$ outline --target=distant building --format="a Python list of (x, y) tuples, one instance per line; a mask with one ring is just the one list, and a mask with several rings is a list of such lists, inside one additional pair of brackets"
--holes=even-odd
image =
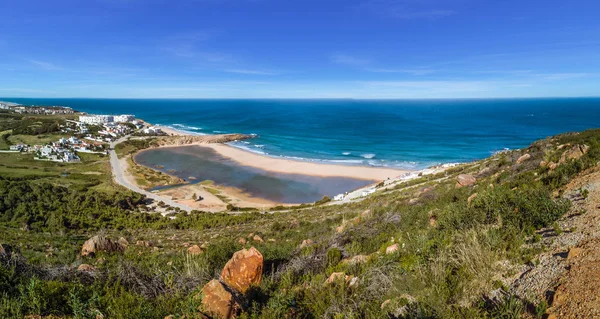
[(162, 130), (158, 127), (152, 127), (154, 126), (147, 128), (143, 130), (143, 133), (148, 134), (157, 134), (162, 133)]
[(133, 115), (116, 115), (118, 116), (114, 116), (114, 122), (123, 123), (128, 122), (132, 122), (135, 118), (135, 116)]
[(79, 120), (81, 123), (97, 125), (106, 123), (110, 123), (114, 121), (114, 116), (110, 115), (81, 115), (83, 116), (79, 116)]

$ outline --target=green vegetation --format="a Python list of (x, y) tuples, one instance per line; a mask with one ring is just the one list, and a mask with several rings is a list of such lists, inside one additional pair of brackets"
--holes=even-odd
[[(162, 318), (168, 315), (195, 317), (200, 300), (195, 297), (203, 285), (215, 276), (235, 251), (241, 248), (237, 238), (244, 237), (264, 255), (265, 263), (262, 284), (255, 289), (240, 318), (518, 318), (526, 311), (532, 317), (541, 317), (549, 305), (512, 296), (491, 300), (485, 298), (494, 289), (506, 289), (497, 277), (507, 271), (506, 265), (520, 265), (536, 259), (540, 247), (532, 244), (541, 241), (535, 230), (556, 227), (558, 219), (570, 209), (570, 202), (556, 195), (565, 184), (600, 160), (600, 130), (593, 130), (536, 142), (526, 150), (532, 157), (522, 164), (515, 164), (522, 151), (513, 151), (378, 192), (362, 201), (343, 205), (304, 205), (285, 212), (220, 214), (172, 212), (173, 219), (146, 212), (145, 198), (119, 189), (106, 189), (75, 182), (78, 173), (73, 172), (62, 180), (54, 174), (66, 168), (58, 165), (34, 168), (35, 163), (13, 159), (0, 165), (0, 225), (3, 243), (17, 253), (0, 257), (0, 318), (19, 318), (29, 314), (54, 315), (72, 318), (94, 318), (98, 312), (109, 318)], [(124, 237), (132, 244), (137, 240), (152, 241), (154, 247), (130, 245), (123, 254), (101, 254), (94, 258), (77, 256), (82, 243), (97, 232), (113, 238)], [(590, 150), (578, 159), (570, 159), (551, 169), (540, 164), (541, 160), (557, 162), (570, 146), (557, 148), (566, 143), (572, 146), (586, 144)], [(334, 271), (358, 277), (357, 285), (350, 287), (342, 280), (332, 284), (323, 284)], [(457, 174), (471, 174), (478, 179), (473, 187), (455, 187)], [(208, 245), (204, 254), (193, 256), (186, 254), (186, 244)], [(129, 154), (149, 140), (129, 142), (120, 148), (120, 154)], [(80, 263), (93, 264), (97, 269), (93, 275), (75, 270)], [(249, 233), (260, 236), (265, 242), (252, 242)], [(397, 243), (398, 250), (386, 255), (386, 248)], [(300, 242), (310, 238), (314, 243), (300, 249)], [(102, 181), (106, 175), (88, 175), (89, 179)], [(349, 259), (360, 255), (361, 262), (351, 263)], [(89, 157), (80, 165), (94, 165)]]

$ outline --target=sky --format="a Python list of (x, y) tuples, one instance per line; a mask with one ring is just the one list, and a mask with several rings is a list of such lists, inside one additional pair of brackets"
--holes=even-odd
[(418, 98), (492, 98), (600, 96), (600, 0), (260, 0), (0, 0), (0, 96), (9, 97), (181, 98), (363, 98), (367, 99)]

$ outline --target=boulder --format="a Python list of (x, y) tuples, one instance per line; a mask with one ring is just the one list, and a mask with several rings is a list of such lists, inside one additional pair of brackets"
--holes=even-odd
[(461, 174), (457, 176), (457, 179), (456, 188), (460, 188), (462, 187), (474, 185), (476, 183), (476, 179), (472, 175), (466, 174)]
[(261, 281), (264, 260), (262, 255), (256, 248), (252, 247), (249, 249), (243, 249), (236, 252), (223, 268), (221, 275), (221, 279), (230, 287), (243, 294), (247, 292), (250, 287), (255, 285), (259, 285)]
[(528, 153), (525, 154), (521, 156), (517, 159), (516, 164), (520, 164), (530, 159), (531, 157), (532, 156)]
[(391, 245), (386, 248), (386, 254), (391, 254), (397, 252), (399, 249), (399, 244), (396, 243), (396, 244)]
[(95, 267), (91, 265), (87, 264), (80, 264), (77, 269), (78, 271), (87, 272), (91, 272), (95, 271)]
[(107, 252), (123, 252), (126, 248), (119, 243), (100, 235), (96, 235), (85, 242), (82, 247), (81, 254), (83, 256), (92, 256), (98, 252), (102, 251)]
[(311, 239), (305, 239), (307, 240), (303, 240), (300, 246), (300, 249), (302, 249), (311, 245), (314, 243)]
[(234, 299), (232, 294), (217, 280), (213, 279), (204, 286), (201, 293), (202, 295), (201, 310), (214, 317), (224, 319), (234, 318), (237, 312), (240, 308), (239, 304)]
[(203, 253), (203, 252), (202, 248), (197, 245), (190, 246), (187, 250), (190, 255), (199, 255)]

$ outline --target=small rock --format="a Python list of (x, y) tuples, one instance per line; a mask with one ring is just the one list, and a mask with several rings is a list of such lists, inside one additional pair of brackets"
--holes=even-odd
[(474, 193), (468, 197), (467, 202), (469, 207), (471, 207), (471, 203), (473, 199), (474, 200), (478, 195), (478, 193)]
[(355, 265), (359, 264), (364, 263), (368, 260), (368, 256), (366, 255), (357, 255), (350, 258), (345, 258), (347, 259), (342, 260), (342, 264), (343, 263), (351, 265)]
[(336, 226), (335, 231), (336, 233), (340, 233), (344, 231), (345, 226), (343, 225), (341, 225), (337, 227)]
[(203, 253), (203, 252), (202, 248), (197, 245), (194, 245), (190, 247), (189, 246), (188, 250), (187, 250), (190, 255), (199, 255)]
[(571, 248), (568, 253), (567, 260), (571, 260), (575, 258), (581, 254), (583, 250), (581, 249), (583, 248), (573, 247), (575, 248)]
[(313, 241), (310, 239), (305, 239), (307, 240), (303, 240), (300, 246), (300, 249), (302, 249), (309, 246), (313, 244)]
[(369, 218), (371, 216), (371, 212), (370, 209), (368, 209), (366, 210), (361, 213), (361, 217), (367, 219), (365, 218)]
[(391, 254), (396, 252), (399, 251), (399, 244), (396, 243), (396, 244), (391, 245), (386, 248), (386, 254)]
[(516, 164), (520, 164), (530, 159), (531, 157), (532, 156), (528, 153), (525, 154), (521, 156), (517, 159)]
[(253, 241), (260, 243), (264, 243), (264, 240), (258, 235), (254, 235), (252, 239), (253, 239)]
[(91, 272), (95, 271), (95, 267), (91, 265), (87, 264), (80, 264), (77, 269), (78, 271), (87, 272)]
[(245, 245), (247, 241), (246, 240), (245, 238), (241, 237), (238, 239), (238, 243), (242, 245)]
[(354, 276), (350, 276), (352, 277), (348, 280), (347, 280), (349, 289), (350, 288), (353, 288), (358, 286), (359, 278)]
[(136, 242), (136, 246), (148, 247), (152, 247), (153, 245), (153, 243), (149, 241), (145, 241), (139, 240), (137, 241)]
[(330, 276), (325, 282), (325, 284), (331, 284), (336, 282), (336, 281), (349, 279), (350, 277), (346, 275), (342, 272), (335, 272), (330, 275)]
[(129, 246), (129, 243), (126, 238), (122, 237), (121, 236), (118, 240), (118, 243), (125, 247)]

